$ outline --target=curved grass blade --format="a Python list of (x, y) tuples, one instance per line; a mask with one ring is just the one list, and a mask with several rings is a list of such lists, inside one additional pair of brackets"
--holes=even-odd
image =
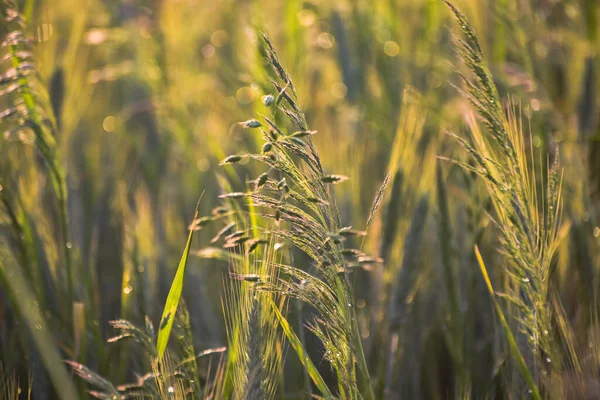
[[(185, 248), (181, 259), (178, 266), (177, 271), (169, 292), (165, 305), (160, 324), (157, 342), (157, 347), (158, 359), (161, 360), (167, 347), (174, 319), (181, 296), (187, 262), (190, 250), (194, 230), (190, 230)], [(198, 201), (193, 220), (196, 220), (198, 216)]]
[(292, 347), (293, 347), (312, 380), (323, 395), (325, 399), (333, 399), (333, 396), (316, 367), (305, 351), (297, 335), (293, 332), (286, 318), (282, 314), (274, 302), (270, 298), (269, 300), (271, 305), (283, 331)]
[(489, 290), (491, 296), (507, 339), (512, 355), (516, 360), (523, 376), (531, 392), (532, 399), (541, 400), (542, 398), (535, 382), (518, 347), (517, 343), (505, 318), (499, 303), (496, 298), (488, 273), (478, 248), (479, 247), (475, 246), (476, 257), (488, 290)]

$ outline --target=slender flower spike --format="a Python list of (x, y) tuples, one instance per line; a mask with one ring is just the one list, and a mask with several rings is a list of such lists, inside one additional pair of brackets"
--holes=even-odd
[(257, 120), (255, 119), (250, 119), (248, 120), (240, 123), (240, 124), (247, 128), (257, 128), (263, 125)]

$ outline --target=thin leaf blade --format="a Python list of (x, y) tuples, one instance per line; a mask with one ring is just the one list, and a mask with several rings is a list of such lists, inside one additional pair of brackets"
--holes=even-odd
[[(167, 297), (159, 328), (159, 331), (157, 341), (157, 347), (158, 359), (161, 360), (165, 352), (169, 340), (176, 311), (181, 297), (186, 267), (189, 254), (194, 230), (190, 230), (185, 248), (178, 266), (176, 274)], [(198, 217), (198, 206), (197, 204), (193, 221)]]
[(281, 327), (289, 342), (294, 349), (303, 365), (305, 366), (309, 375), (317, 387), (323, 395), (325, 399), (333, 399), (333, 396), (316, 367), (305, 351), (300, 340), (295, 333), (294, 333), (287, 320), (282, 314), (279, 309), (273, 301), (269, 299), (275, 315), (278, 320)]
[(486, 268), (481, 255), (477, 246), (475, 246), (475, 252), (478, 263), (487, 288), (490, 293), (493, 302), (498, 314), (499, 318), (507, 339), (512, 354), (518, 364), (524, 379), (528, 386), (533, 399), (541, 400), (541, 396), (533, 378), (519, 349), (515, 338), (496, 298), (494, 290)]

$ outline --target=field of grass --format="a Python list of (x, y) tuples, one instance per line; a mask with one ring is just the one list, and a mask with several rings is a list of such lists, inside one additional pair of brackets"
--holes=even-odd
[(596, 0), (263, 0), (0, 0), (0, 399), (459, 399), (597, 399), (600, 395), (600, 5)]

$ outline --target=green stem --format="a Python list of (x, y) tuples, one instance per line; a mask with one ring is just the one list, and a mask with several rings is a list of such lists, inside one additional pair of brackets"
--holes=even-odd
[[(298, 316), (298, 320), (299, 338), (302, 348), (306, 349), (305, 335), (304, 328), (302, 324), (302, 313), (303, 305), (302, 300), (296, 299), (296, 308)], [(306, 367), (303, 369), (305, 385), (307, 392), (308, 398), (313, 398), (312, 388), (308, 371)], [(305, 359), (303, 360), (303, 364), (306, 364), (306, 358), (308, 358), (308, 354), (304, 354)]]
[(371, 385), (371, 381), (366, 360), (365, 357), (359, 330), (358, 323), (354, 307), (351, 307), (350, 311), (350, 315), (352, 322), (353, 338), (357, 352), (357, 358), (359, 369), (359, 382), (364, 400), (375, 400), (374, 393)]

